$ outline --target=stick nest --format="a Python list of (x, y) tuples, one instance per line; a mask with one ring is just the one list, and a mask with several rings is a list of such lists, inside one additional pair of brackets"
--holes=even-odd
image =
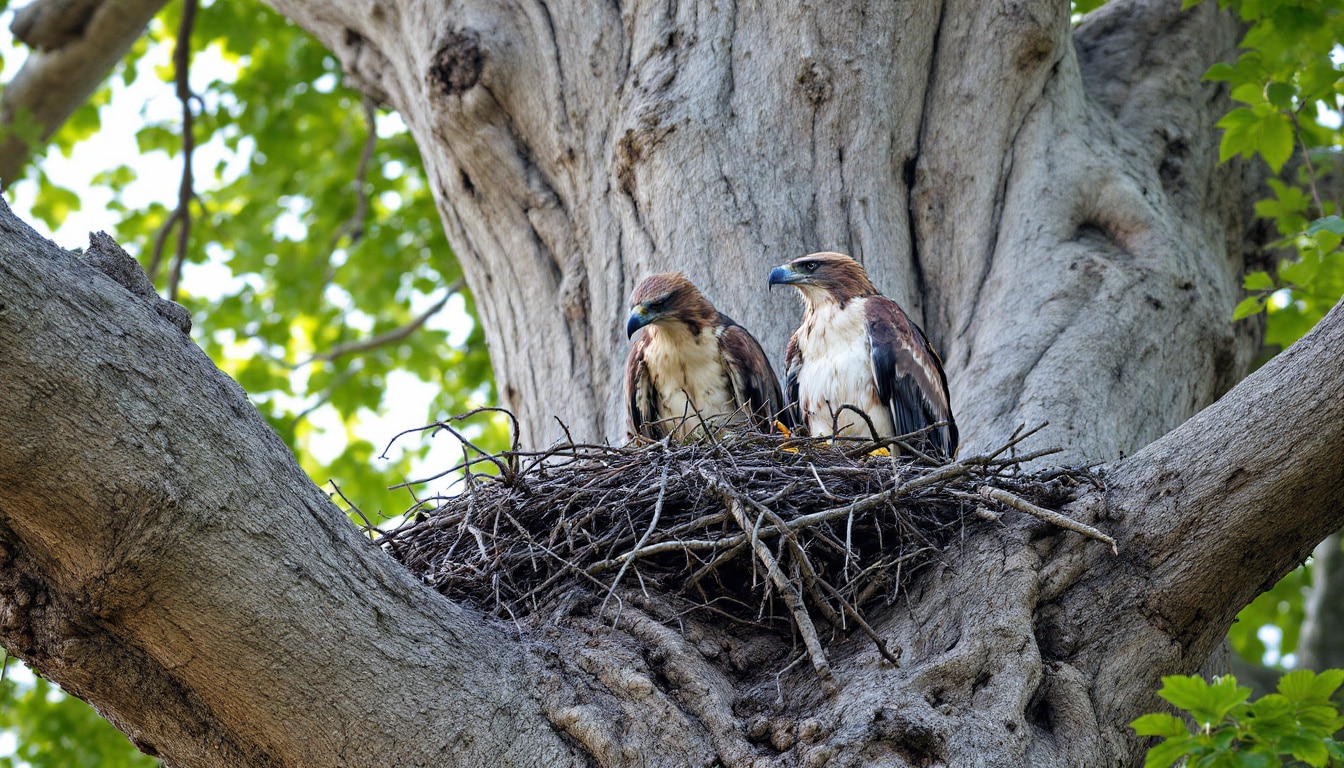
[[(441, 475), (464, 472), (465, 489), (459, 495), (421, 500), (397, 529), (382, 532), (381, 546), (427, 583), (449, 597), (510, 620), (545, 612), (579, 586), (620, 610), (618, 586), (680, 595), (694, 608), (733, 621), (800, 633), (819, 672), (828, 673), (816, 626), (867, 632), (890, 661), (898, 660), (863, 618), (874, 605), (893, 602), (908, 579), (941, 556), (972, 518), (993, 520), (1014, 509), (1113, 544), (1103, 533), (1051, 511), (1074, 499), (1080, 487), (1098, 482), (1085, 468), (1026, 472), (1021, 464), (1054, 451), (1017, 455), (1015, 446), (1032, 433), (1018, 433), (1007, 445), (989, 454), (944, 463), (920, 454), (905, 440), (834, 442), (777, 435), (722, 436), (685, 444), (639, 441), (618, 447), (567, 443), (542, 451), (481, 452)], [(421, 430), (448, 429), (473, 448), (448, 421)], [(882, 447), (902, 455), (872, 455)]]

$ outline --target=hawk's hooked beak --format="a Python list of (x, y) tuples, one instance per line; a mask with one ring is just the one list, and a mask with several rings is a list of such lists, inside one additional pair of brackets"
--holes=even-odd
[(786, 285), (795, 284), (801, 281), (802, 276), (792, 270), (788, 265), (775, 267), (769, 274), (769, 285), (772, 290), (774, 285)]
[(633, 308), (627, 322), (627, 338), (631, 337), (638, 330), (651, 322), (653, 318), (644, 305), (640, 304)]

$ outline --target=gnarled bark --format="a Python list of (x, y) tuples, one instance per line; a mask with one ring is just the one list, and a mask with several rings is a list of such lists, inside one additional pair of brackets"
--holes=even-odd
[[(172, 766), (447, 765), (445, 753), (462, 765), (534, 765), (533, 759), (562, 765), (569, 752), (541, 720), (520, 649), (500, 631), (430, 592), (351, 527), (345, 517), (303, 473), (291, 454), (230, 379), (156, 306), (81, 258), (44, 241), (0, 204), (0, 517), (0, 644), (74, 694), (89, 701), (147, 752), (162, 754)], [(388, 762), (388, 740), (400, 743)]]
[(1001, 442), (1019, 422), (1052, 422), (1040, 439), (1066, 446), (1065, 461), (1107, 462), (1108, 491), (1081, 498), (1070, 513), (1115, 535), (1121, 552), (1026, 521), (973, 525), (949, 566), (926, 576), (872, 625), (906, 655), (894, 669), (861, 637), (832, 646), (838, 691), (826, 694), (808, 669), (761, 676), (788, 663), (779, 642), (668, 614), (657, 596), (628, 595), (619, 630), (585, 613), (583, 596), (537, 631), (495, 626), (425, 590), (351, 532), (218, 371), (142, 301), (0, 216), (0, 484), (6, 565), (0, 641), (180, 765), (272, 764), (1027, 765), (1127, 765), (1141, 748), (1124, 724), (1151, 706), (1158, 675), (1194, 671), (1240, 607), (1342, 523), (1344, 416), (1335, 393), (1344, 370), (1344, 310), (1337, 308), (1312, 335), (1201, 413), (1242, 376), (1259, 339), (1255, 324), (1228, 322), (1253, 245), (1247, 235), (1253, 179), (1240, 165), (1217, 165), (1214, 123), (1227, 102), (1201, 72), (1235, 47), (1237, 22), (1209, 5), (1181, 14), (1175, 1), (1115, 0), (1073, 31), (1062, 3), (661, 4), (274, 0), (333, 48), (357, 84), (401, 111), (419, 141), (444, 219), (481, 309), (502, 392), (534, 443), (548, 441), (557, 415), (580, 437), (618, 437), (624, 295), (645, 272), (682, 268), (778, 356), (799, 309), (763, 290), (767, 268), (806, 251), (838, 248), (862, 259), (880, 286), (919, 317), (944, 354), (966, 452)]

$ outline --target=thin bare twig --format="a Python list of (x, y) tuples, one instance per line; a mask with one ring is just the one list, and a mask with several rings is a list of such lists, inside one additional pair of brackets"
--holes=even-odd
[[(654, 508), (653, 516), (646, 531), (634, 548), (637, 552), (643, 546), (653, 533), (661, 516), (666, 493), (667, 483), (668, 465), (664, 463), (660, 487), (660, 492)], [(627, 569), (635, 559), (631, 558), (624, 561), (612, 581), (609, 589), (599, 609), (599, 615), (605, 615), (606, 605)]]
[(1316, 173), (1309, 154), (1296, 110), (1288, 110), (1293, 122), (1295, 134), (1303, 153), (1303, 157), (1308, 175), (1309, 188), (1316, 208), (1316, 219), (1324, 216), (1324, 208), (1317, 187)]
[(364, 523), (363, 530), (371, 540), (375, 539), (375, 533), (380, 532), (378, 528), (369, 519), (362, 510), (349, 499), (343, 492), (334, 479), (328, 481), (333, 488), (336, 494), (348, 505), (349, 509), (355, 512)]

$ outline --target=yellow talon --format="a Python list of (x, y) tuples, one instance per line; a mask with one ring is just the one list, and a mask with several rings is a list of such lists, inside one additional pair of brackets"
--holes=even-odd
[(793, 433), (784, 425), (782, 421), (776, 420), (774, 422), (775, 428), (787, 438), (791, 438)]
[(891, 456), (890, 451), (885, 447), (881, 447), (869, 453), (869, 455), (875, 456)]

